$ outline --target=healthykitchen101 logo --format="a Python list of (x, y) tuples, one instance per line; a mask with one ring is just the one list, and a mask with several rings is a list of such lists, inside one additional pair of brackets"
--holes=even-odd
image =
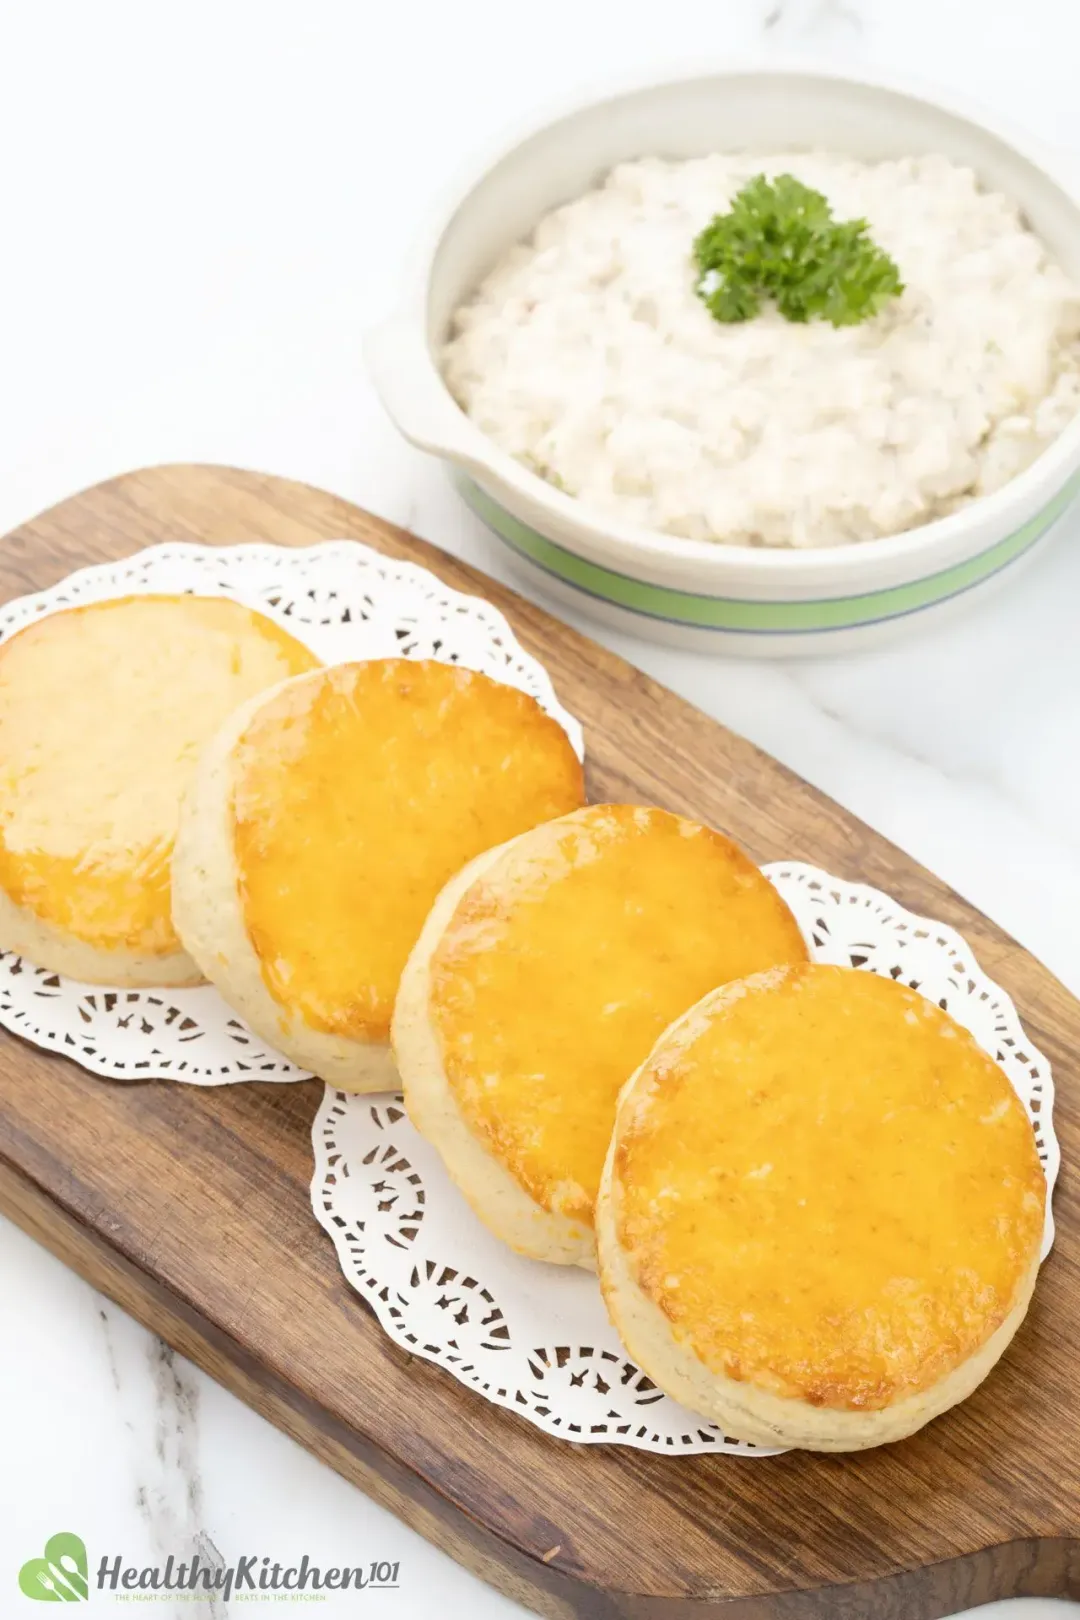
[[(366, 1566), (323, 1567), (313, 1564), (305, 1553), (299, 1565), (283, 1565), (265, 1556), (249, 1555), (227, 1564), (207, 1537), (206, 1542), (211, 1556), (197, 1552), (179, 1562), (171, 1554), (163, 1565), (126, 1565), (120, 1555), (102, 1557), (94, 1577), (93, 1590), (115, 1592), (119, 1598), (156, 1593), (217, 1596), (227, 1603), (260, 1592), (325, 1602), (324, 1594), (332, 1591), (397, 1590), (400, 1564), (387, 1561), (372, 1562)], [(51, 1536), (41, 1557), (29, 1559), (19, 1571), (18, 1584), (25, 1596), (37, 1601), (74, 1602), (88, 1599), (91, 1590), (88, 1557), (84, 1542), (70, 1531)]]
[(40, 1601), (69, 1602), (85, 1600), (89, 1594), (87, 1550), (81, 1538), (68, 1531), (53, 1536), (46, 1544), (43, 1556), (29, 1559), (19, 1571), (19, 1587), (26, 1596)]

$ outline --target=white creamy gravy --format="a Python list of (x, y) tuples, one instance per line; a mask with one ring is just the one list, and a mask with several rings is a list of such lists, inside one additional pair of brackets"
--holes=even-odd
[[(717, 155), (685, 161), (645, 159), (619, 165), (599, 187), (544, 217), (529, 240), (505, 253), (454, 319), (442, 366), (453, 395), (484, 432), (524, 464), (600, 513), (672, 534), (739, 545), (833, 546), (913, 528), (998, 488), (1027, 466), (1080, 410), (1080, 294), (1006, 197), (981, 189), (974, 172), (937, 155), (869, 164), (827, 153)], [(874, 319), (857, 327), (788, 323), (771, 307), (739, 326), (718, 324), (694, 292), (693, 238), (750, 178), (788, 172), (827, 195), (837, 220), (865, 217), (875, 242), (895, 259), (907, 290)]]

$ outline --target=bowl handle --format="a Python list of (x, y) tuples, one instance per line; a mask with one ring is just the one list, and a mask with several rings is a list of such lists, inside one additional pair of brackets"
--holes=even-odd
[(365, 334), (363, 348), (368, 371), (383, 406), (396, 427), (408, 441), (419, 448), (449, 460), (481, 475), (492, 471), (486, 439), (458, 407), (444, 387), (414, 317), (399, 312)]

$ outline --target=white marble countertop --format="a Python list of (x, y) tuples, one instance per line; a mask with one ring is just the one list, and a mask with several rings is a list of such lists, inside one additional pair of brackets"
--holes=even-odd
[[(609, 73), (750, 51), (792, 53), (917, 75), (1001, 108), (1051, 142), (1080, 151), (1080, 13), (1070, 0), (675, 0), (622, 8), (603, 0), (551, 0), (527, 15), (505, 0), (402, 0), (383, 8), (342, 0), (186, 0), (185, 5), (40, 0), (6, 12), (0, 32), (0, 213), (6, 231), (0, 273), (0, 531), (84, 485), (143, 463), (204, 458), (266, 469), (328, 487), (501, 574), (505, 564), (433, 466), (402, 444), (382, 417), (362, 371), (360, 332), (393, 301), (402, 253), (432, 193), (466, 154), (525, 109)], [(939, 872), (1080, 991), (1080, 765), (1075, 714), (1080, 703), (1080, 515), (1051, 549), (997, 600), (946, 630), (855, 661), (753, 666), (702, 659), (619, 639), (619, 651), (777, 755)], [(23, 1614), (16, 1569), (61, 1527), (139, 1564), (210, 1541), (229, 1556), (257, 1548), (281, 1558), (400, 1560), (401, 1589), (367, 1597), (369, 1606), (403, 1620), (442, 1614), (488, 1620), (523, 1612), (475, 1581), (144, 1332), (16, 1230), (0, 1224), (0, 1380), (4, 1437), (0, 1460), (0, 1613)], [(224, 1616), (224, 1606), (159, 1603), (150, 1613)], [(319, 1612), (353, 1614), (358, 1600), (339, 1597)]]

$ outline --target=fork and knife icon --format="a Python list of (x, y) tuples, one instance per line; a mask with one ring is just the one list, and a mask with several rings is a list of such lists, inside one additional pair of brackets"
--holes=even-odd
[(53, 1536), (46, 1544), (43, 1556), (27, 1561), (20, 1570), (19, 1585), (25, 1595), (40, 1601), (59, 1602), (77, 1602), (88, 1598), (88, 1563), (85, 1545), (79, 1537), (68, 1531)]

